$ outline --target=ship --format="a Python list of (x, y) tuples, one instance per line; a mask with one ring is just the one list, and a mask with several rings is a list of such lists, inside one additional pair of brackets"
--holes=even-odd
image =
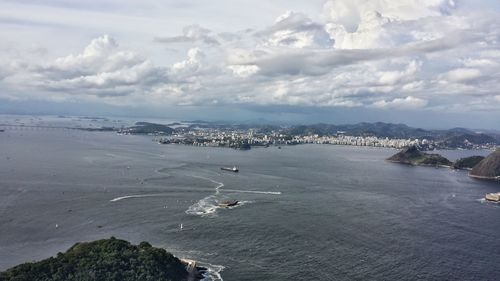
[(239, 172), (239, 168), (235, 166), (231, 167), (221, 167), (221, 170), (235, 172)]
[(500, 202), (500, 193), (488, 193), (490, 194), (486, 194), (485, 199), (489, 201), (498, 202)]
[(225, 201), (219, 202), (218, 205), (219, 207), (223, 207), (225, 208), (235, 206), (240, 202), (236, 200), (227, 200)]

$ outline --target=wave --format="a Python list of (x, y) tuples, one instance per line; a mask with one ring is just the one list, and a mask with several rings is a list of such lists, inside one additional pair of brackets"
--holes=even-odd
[(200, 176), (191, 175), (191, 177), (207, 180), (217, 185), (215, 188), (215, 195), (210, 195), (200, 200), (188, 208), (185, 213), (187, 214), (205, 216), (215, 214), (218, 208), (219, 208), (217, 200), (217, 196), (220, 192), (220, 188), (224, 186), (223, 182), (218, 182), (212, 179)]
[(220, 265), (215, 265), (207, 263), (200, 262), (199, 265), (207, 269), (202, 275), (203, 275), (203, 279), (200, 280), (203, 281), (223, 281), (222, 276), (221, 278), (221, 273), (225, 268), (224, 266)]
[(216, 196), (212, 195), (210, 195), (200, 200), (194, 204), (190, 206), (189, 207), (185, 212), (186, 214), (195, 215), (205, 216), (213, 214), (215, 214), (217, 209), (220, 208), (217, 203)]
[[(216, 184), (215, 193), (206, 197), (202, 199), (190, 206), (185, 212), (186, 214), (204, 216), (212, 216), (216, 214), (217, 210), (225, 207), (220, 207), (218, 198), (221, 191), (236, 193), (245, 193), (260, 194), (281, 195), (281, 192), (277, 191), (266, 191), (244, 190), (222, 189), (224, 187), (224, 183), (216, 181), (212, 179), (200, 176), (191, 175), (191, 177), (207, 180), (215, 184)], [(237, 205), (229, 207), (228, 209), (233, 209), (244, 205), (249, 203), (253, 203), (253, 201), (239, 201)]]

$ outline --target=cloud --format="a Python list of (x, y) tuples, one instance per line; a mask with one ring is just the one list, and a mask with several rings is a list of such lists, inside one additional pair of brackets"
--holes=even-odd
[(231, 65), (227, 67), (233, 72), (233, 74), (239, 77), (245, 78), (251, 76), (255, 74), (260, 70), (258, 66), (254, 65)]
[(476, 80), (482, 76), (482, 74), (480, 70), (472, 68), (457, 68), (459, 69), (454, 69), (448, 72), (441, 76), (444, 79), (453, 82), (463, 83), (475, 81)]
[(217, 45), (220, 43), (214, 35), (213, 35), (211, 30), (202, 27), (198, 25), (190, 25), (183, 28), (183, 34), (179, 36), (165, 37), (155, 37), (153, 41), (160, 43), (174, 43), (197, 42), (202, 42), (206, 44), (213, 45)]
[(241, 56), (238, 58), (232, 57), (229, 63), (240, 65), (256, 65), (261, 69), (260, 73), (271, 75), (322, 75), (328, 73), (334, 68), (347, 65), (356, 64), (361, 62), (381, 60), (389, 57), (394, 58), (409, 57), (423, 55), (443, 51), (454, 48), (457, 45), (470, 39), (466, 36), (463, 37), (456, 34), (449, 34), (449, 35), (439, 39), (405, 45), (393, 48), (340, 50), (336, 49), (320, 50), (315, 49), (299, 50), (267, 50), (266, 52), (254, 53), (249, 53), (245, 56)]
[(410, 81), (414, 80), (416, 74), (421, 66), (422, 63), (413, 60), (408, 64), (407, 68), (403, 70), (389, 71), (382, 71), (378, 74), (380, 75), (379, 81), (381, 84), (392, 85), (396, 84), (404, 80), (405, 81)]
[(175, 63), (172, 67), (172, 72), (177, 74), (182, 73), (193, 74), (200, 69), (203, 58), (204, 60), (205, 54), (198, 48), (193, 48), (188, 51), (188, 57), (186, 60)]
[(392, 100), (388, 101), (382, 100), (376, 102), (372, 104), (372, 107), (383, 109), (393, 109), (402, 110), (413, 109), (417, 109), (425, 107), (428, 103), (428, 101), (420, 98), (417, 98), (412, 96), (408, 96), (405, 98), (396, 98)]
[(402, 0), (396, 1), (374, 0), (331, 0), (324, 3), (324, 13), (328, 21), (343, 26), (347, 32), (355, 32), (366, 18), (366, 15), (376, 13), (382, 14), (391, 19), (404, 21), (420, 19), (426, 17), (442, 15), (456, 6), (454, 0)]
[(500, 27), (497, 14), (465, 12), (454, 2), (437, 0), (367, 1), (355, 0), (351, 1), (335, 0), (326, 2), (322, 19), (300, 12), (286, 12), (274, 20), (259, 20), (259, 24), (243, 29), (230, 26), (215, 28), (211, 25), (187, 25), (180, 34), (164, 31), (169, 36), (155, 37), (155, 41), (162, 44), (146, 44), (153, 36), (147, 35), (145, 41), (134, 41), (122, 33), (99, 36), (88, 43), (72, 42), (71, 48), (51, 49), (39, 57), (29, 56), (14, 44), (10, 49), (0, 41), (0, 98), (11, 97), (34, 99), (52, 99), (74, 101), (86, 100), (121, 105), (217, 105), (254, 107), (259, 106), (285, 107), (338, 108), (354, 107), (382, 110), (401, 109), (445, 111), (450, 110), (494, 110), (492, 104), (497, 106), (500, 68)]
[(162, 80), (166, 79), (165, 71), (159, 68), (155, 68), (150, 61), (131, 51), (121, 50), (115, 39), (106, 34), (92, 40), (82, 53), (58, 58), (54, 61), (40, 66), (36, 66), (32, 69), (39, 74), (39, 78), (35, 81), (31, 81), (33, 87), (37, 87), (50, 91), (63, 92), (68, 94), (81, 95), (90, 95), (106, 97), (113, 96), (124, 96), (132, 94), (138, 91), (147, 89), (150, 85)]
[(305, 48), (330, 48), (333, 44), (333, 40), (332, 40), (322, 24), (315, 23), (304, 14), (289, 11), (277, 18), (275, 24), (262, 31), (257, 33), (257, 36), (261, 38), (265, 46), (276, 47)]

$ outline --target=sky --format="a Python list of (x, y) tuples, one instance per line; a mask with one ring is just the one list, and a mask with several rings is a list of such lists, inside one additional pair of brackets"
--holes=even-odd
[(102, 115), (141, 117), (162, 117), (181, 120), (194, 119), (239, 121), (256, 120), (289, 123), (350, 123), (384, 121), (429, 128), (462, 127), (492, 129), (500, 129), (500, 0), (280, 0), (271, 1), (213, 0), (145, 0), (141, 1), (123, 0), (82, 1), (78, 0), (0, 0), (0, 113)]

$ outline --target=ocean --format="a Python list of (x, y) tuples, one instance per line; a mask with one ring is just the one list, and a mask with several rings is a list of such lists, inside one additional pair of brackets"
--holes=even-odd
[[(194, 259), (211, 270), (207, 280), (492, 280), (498, 279), (500, 257), (500, 205), (481, 200), (488, 192), (500, 192), (500, 183), (470, 179), (465, 171), (400, 165), (383, 161), (397, 151), (391, 149), (325, 145), (307, 145), (261, 148), (244, 151), (176, 145), (160, 145), (147, 136), (122, 136), (112, 133), (57, 129), (8, 129), (0, 134), (0, 271), (23, 262), (43, 259), (64, 251), (77, 242), (106, 238), (113, 236), (133, 242), (148, 241), (155, 246), (164, 248), (181, 258)], [(475, 154), (487, 155), (487, 151), (443, 151), (444, 156), (454, 159)], [(217, 202), (230, 199), (241, 201), (236, 207), (219, 208)], [(222, 172), (219, 167), (239, 165), (240, 173)]]

